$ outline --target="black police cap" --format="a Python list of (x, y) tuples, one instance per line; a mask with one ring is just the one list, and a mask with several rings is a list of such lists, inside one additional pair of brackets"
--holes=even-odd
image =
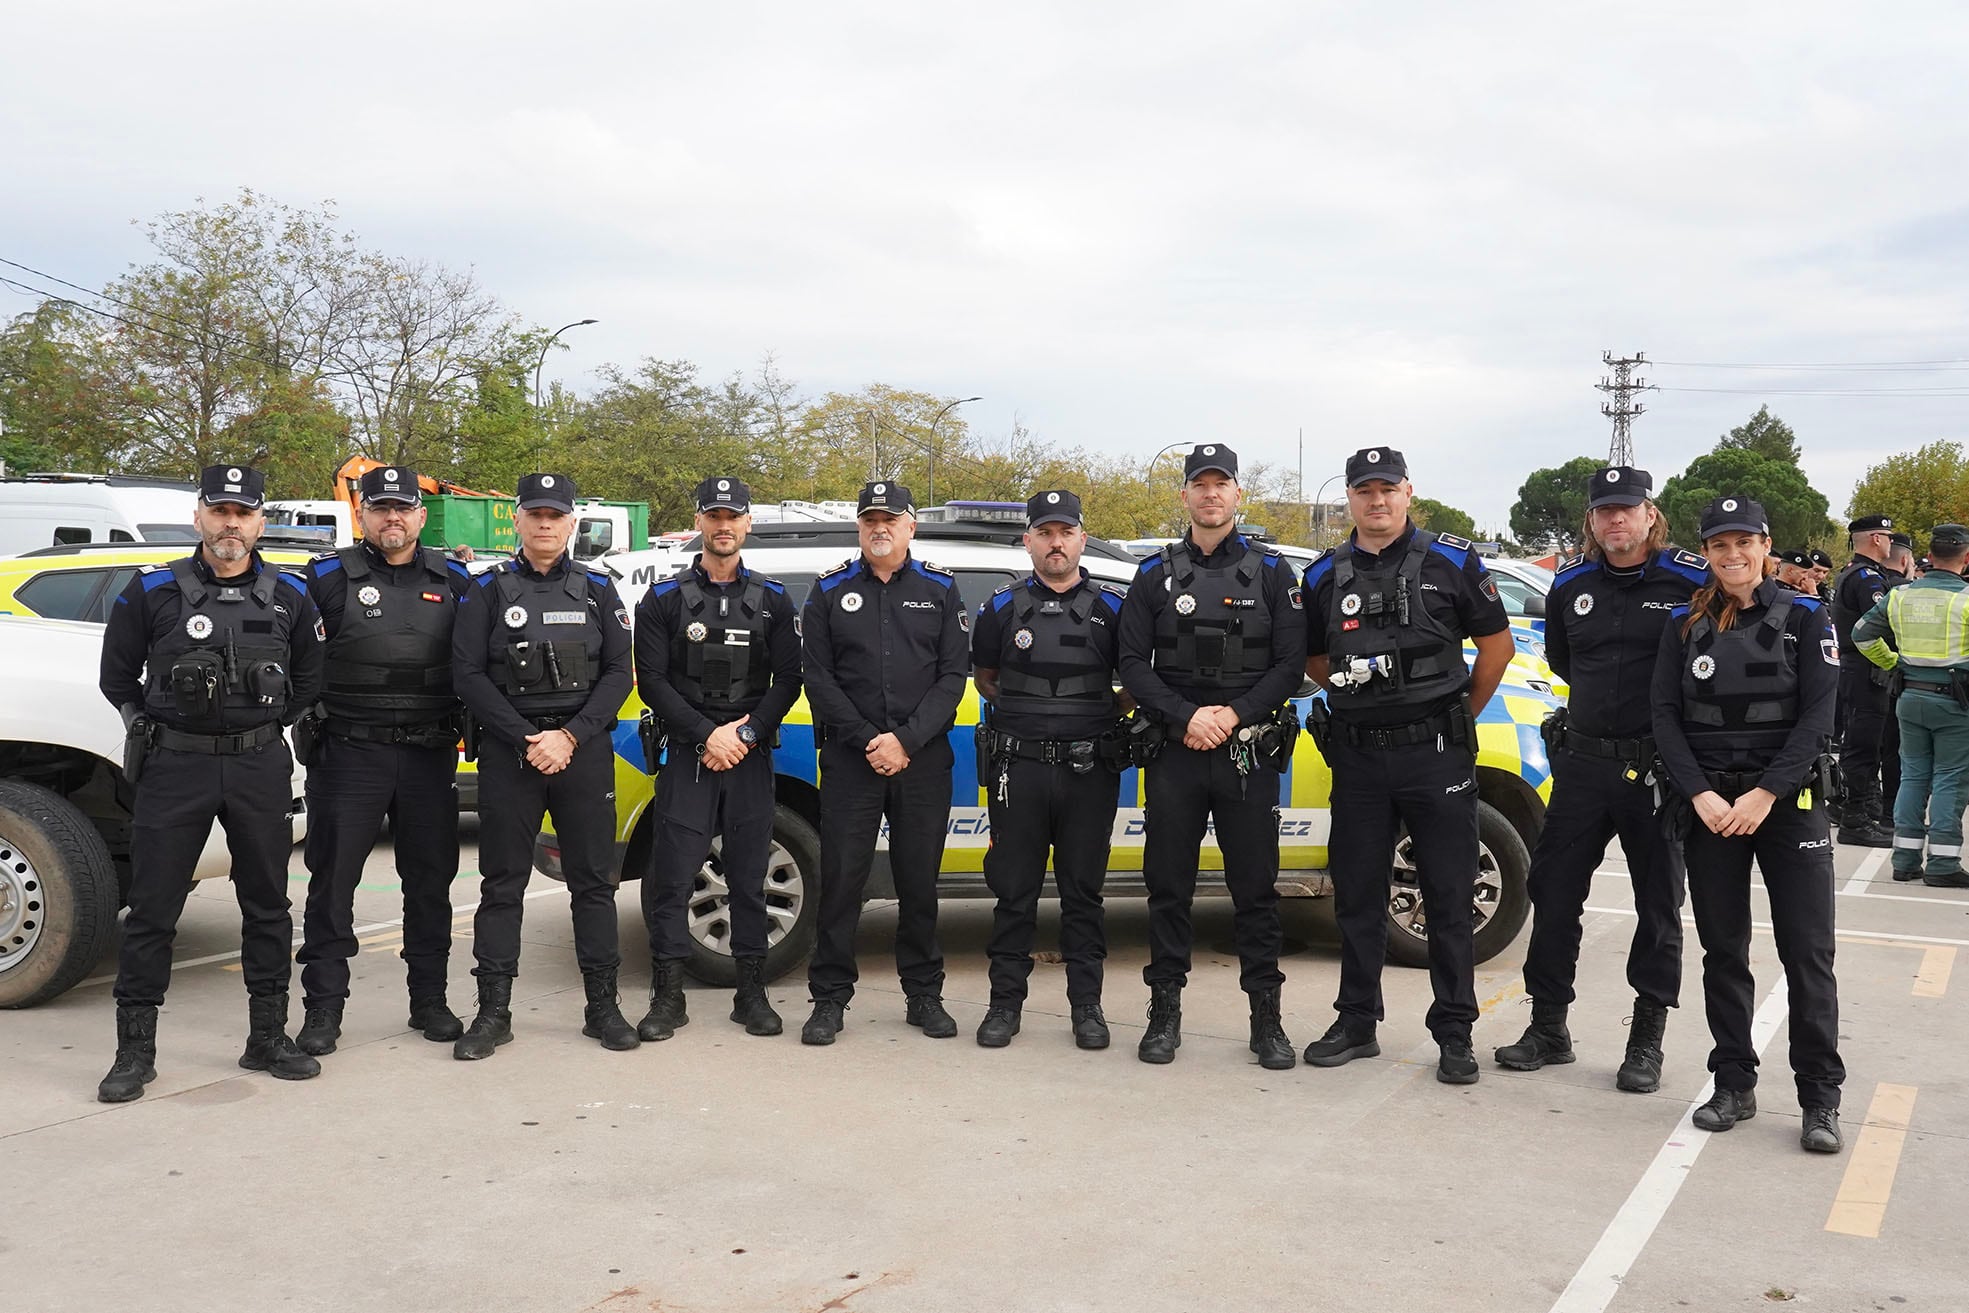
[(1931, 550), (1938, 550), (1949, 553), (1969, 545), (1969, 527), (1955, 523), (1947, 523), (1933, 527), (1931, 531)]
[(904, 485), (884, 481), (867, 483), (862, 488), (857, 501), (857, 517), (871, 511), (884, 511), (894, 515), (915, 515), (915, 507), (910, 489)]
[(1408, 473), (1403, 453), (1391, 448), (1377, 447), (1358, 450), (1346, 461), (1345, 475), (1349, 488), (1356, 488), (1368, 482), (1377, 480), (1395, 484), (1407, 480)]
[(1763, 535), (1768, 534), (1768, 516), (1760, 504), (1750, 499), (1733, 496), (1724, 496), (1712, 500), (1702, 513), (1700, 521), (1700, 536), (1705, 542), (1717, 534), (1728, 532), (1747, 532)]
[(694, 491), (695, 506), (699, 512), (724, 509), (740, 513), (750, 512), (750, 495), (748, 486), (738, 479), (727, 477), (711, 477), (701, 482)]
[(1055, 522), (1078, 526), (1082, 524), (1082, 507), (1079, 497), (1066, 489), (1035, 493), (1027, 503), (1028, 526), (1032, 527)]
[(577, 493), (575, 482), (569, 476), (547, 473), (528, 474), (520, 479), (517, 492), (517, 505), (521, 511), (539, 508), (555, 509), (572, 514)]
[(200, 500), (206, 504), (231, 503), (250, 508), (260, 507), (264, 501), (264, 474), (249, 467), (217, 465), (204, 468), (199, 476)]
[(363, 503), (392, 502), (413, 506), (421, 504), (422, 495), (416, 471), (402, 466), (387, 466), (370, 469), (361, 475), (359, 481), (360, 496)]
[(1595, 473), (1589, 488), (1588, 509), (1604, 506), (1636, 506), (1647, 500), (1652, 490), (1652, 477), (1645, 471), (1629, 467), (1616, 466), (1603, 469)]
[(1801, 568), (1810, 568), (1811, 564), (1810, 554), (1802, 550), (1789, 550), (1776, 553), (1777, 559), (1786, 564)]
[(1230, 447), (1220, 444), (1204, 444), (1195, 446), (1186, 458), (1184, 469), (1184, 482), (1189, 482), (1201, 474), (1210, 471), (1217, 471), (1234, 480), (1238, 477), (1237, 455)]
[(1810, 554), (1811, 565), (1815, 568), (1822, 568), (1829, 569), (1833, 567), (1834, 563), (1830, 555), (1821, 549), (1813, 549)]
[(1851, 521), (1848, 527), (1849, 535), (1871, 532), (1883, 532), (1890, 531), (1895, 527), (1892, 518), (1886, 515), (1872, 515), (1858, 518)]

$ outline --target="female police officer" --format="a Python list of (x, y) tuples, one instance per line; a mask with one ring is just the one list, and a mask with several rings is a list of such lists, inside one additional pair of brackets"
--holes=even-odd
[(1712, 577), (1665, 627), (1652, 690), (1654, 736), (1670, 782), (1680, 796), (1671, 807), (1675, 829), (1683, 828), (1690, 897), (1704, 954), (1704, 999), (1714, 1042), (1708, 1065), (1715, 1077), (1715, 1095), (1692, 1116), (1698, 1128), (1721, 1132), (1754, 1115), (1758, 1055), (1751, 1038), (1753, 982), (1749, 966), (1750, 870), (1753, 857), (1764, 876), (1777, 950), (1789, 984), (1790, 1058), (1803, 1115), (1802, 1147), (1821, 1153), (1841, 1148), (1837, 1111), (1844, 1072), (1837, 1050), (1832, 853), (1819, 764), (1831, 734), (1839, 670), (1837, 649), (1824, 605), (1775, 582), (1765, 510), (1745, 497), (1723, 497), (1711, 502), (1701, 517), (1701, 534)]

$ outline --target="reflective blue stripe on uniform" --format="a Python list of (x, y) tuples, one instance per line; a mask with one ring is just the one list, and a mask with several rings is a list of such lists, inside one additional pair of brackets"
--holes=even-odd
[(822, 575), (816, 581), (816, 585), (824, 594), (857, 576), (862, 568), (862, 562), (857, 559)]
[(339, 556), (331, 555), (326, 557), (315, 558), (311, 563), (315, 568), (317, 575), (323, 576), (343, 569), (343, 563)]
[(1099, 591), (1099, 597), (1110, 609), (1113, 613), (1118, 614), (1121, 609), (1123, 601), (1123, 596), (1102, 587)]
[(1469, 554), (1466, 549), (1449, 545), (1438, 538), (1431, 543), (1432, 548), (1449, 560), (1460, 570), (1465, 568), (1469, 559)]
[(310, 593), (305, 575), (285, 570), (279, 570), (279, 582), (287, 582), (305, 597)]
[(1010, 586), (1004, 586), (994, 592), (988, 603), (992, 610), (1002, 610), (1011, 600)]
[(677, 589), (680, 585), (678, 580), (675, 576), (659, 581), (650, 588), (648, 596), (652, 598), (658, 597), (669, 591)]
[[(1658, 566), (1687, 580), (1698, 587), (1705, 585), (1708, 581), (1706, 569), (1695, 567), (1682, 560), (1676, 551), (1665, 550), (1658, 554), (1657, 561)], [(1695, 557), (1698, 561), (1703, 558)]]
[(922, 576), (947, 588), (953, 587), (954, 577), (948, 572), (936, 567), (926, 567), (923, 562), (912, 557), (909, 563), (911, 569)]
[[(1563, 569), (1555, 576), (1553, 584), (1554, 589), (1563, 584), (1601, 569), (1601, 562), (1585, 559), (1581, 559)], [(1674, 568), (1667, 553), (1661, 553), (1660, 561), (1665, 567)]]
[(1316, 560), (1308, 567), (1304, 579), (1304, 587), (1308, 594), (1331, 572), (1335, 558), (1331, 551)]
[(1821, 600), (1817, 597), (1800, 594), (1794, 600), (1793, 605), (1808, 612), (1817, 611), (1823, 606)]
[[(450, 570), (469, 582), (473, 577), (471, 572), (465, 563), (455, 558), (446, 558), (446, 565)], [(339, 569), (340, 563), (339, 558), (336, 563)]]
[(147, 593), (164, 584), (172, 582), (174, 577), (168, 569), (161, 569), (155, 572), (143, 575), (143, 591)]

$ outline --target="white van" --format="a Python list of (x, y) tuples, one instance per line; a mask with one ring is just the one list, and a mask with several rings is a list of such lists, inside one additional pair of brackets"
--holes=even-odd
[(266, 502), (266, 519), (269, 526), (280, 525), (322, 534), (331, 540), (329, 545), (338, 547), (352, 545), (356, 540), (353, 521), (349, 506), (341, 501), (329, 499), (279, 499)]
[(198, 486), (191, 482), (141, 477), (51, 473), (0, 478), (0, 554), (11, 554), (54, 545), (120, 542), (197, 541), (191, 522)]

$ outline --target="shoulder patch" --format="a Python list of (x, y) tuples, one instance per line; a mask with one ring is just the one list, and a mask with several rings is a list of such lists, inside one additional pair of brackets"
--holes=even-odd
[(1561, 559), (1555, 568), (1555, 574), (1562, 573), (1588, 560), (1583, 552)]
[(816, 580), (816, 585), (822, 593), (829, 592), (852, 576), (858, 563), (858, 558), (852, 558), (843, 562), (838, 566), (819, 575)]
[(141, 574), (143, 589), (146, 593), (172, 581), (174, 577), (166, 565), (152, 565), (144, 567)]
[(953, 587), (955, 580), (953, 572), (926, 561), (912, 558), (911, 563), (918, 573), (947, 588)]
[(288, 583), (303, 595), (307, 595), (309, 591), (307, 580), (305, 574), (292, 570), (282, 569), (278, 571), (279, 581)]
[(324, 576), (343, 569), (344, 563), (338, 553), (331, 552), (311, 557), (310, 564), (318, 576)]
[(1103, 583), (1100, 587), (1099, 596), (1114, 612), (1118, 614), (1123, 604), (1126, 594), (1124, 589), (1114, 583)]
[(680, 587), (679, 577), (673, 576), (658, 581), (653, 584), (645, 595), (647, 599), (653, 599)]
[(1430, 544), (1431, 548), (1461, 569), (1465, 567), (1470, 559), (1469, 545), (1467, 540), (1447, 535), (1437, 535)]
[(1680, 576), (1699, 587), (1708, 582), (1708, 562), (1704, 556), (1679, 548), (1664, 551), (1658, 555), (1657, 562), (1661, 568)]
[(1454, 535), (1446, 534), (1436, 534), (1436, 541), (1456, 549), (1467, 552), (1474, 546), (1471, 541)]
[(594, 584), (600, 587), (605, 587), (613, 584), (613, 577), (605, 572), (590, 570), (585, 570), (586, 577)]
[(762, 586), (768, 591), (778, 594), (784, 595), (786, 591), (784, 585), (777, 579), (765, 576), (757, 576)]
[(1562, 563), (1555, 573), (1553, 588), (1572, 579), (1581, 578), (1599, 568), (1599, 564), (1581, 554), (1572, 557)]

